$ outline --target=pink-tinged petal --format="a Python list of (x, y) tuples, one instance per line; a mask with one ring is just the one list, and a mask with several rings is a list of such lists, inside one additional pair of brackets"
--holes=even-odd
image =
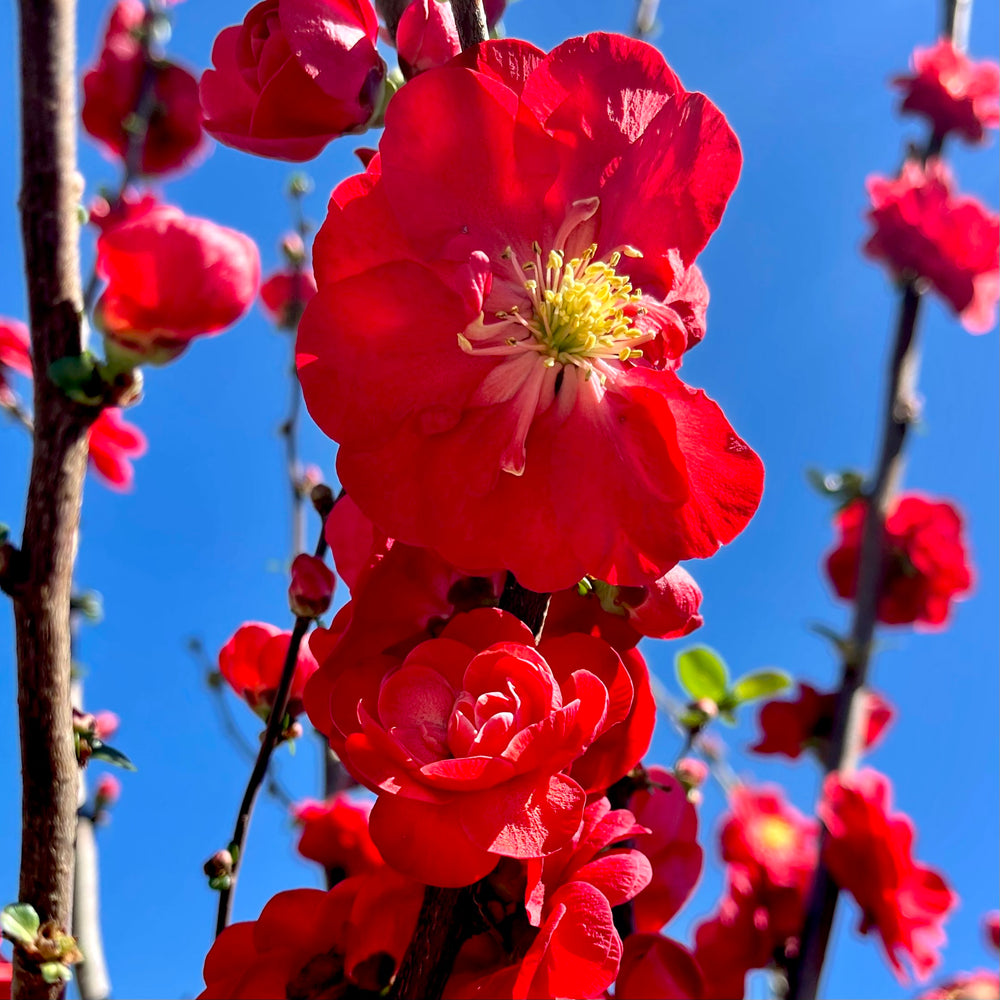
[(546, 717), (552, 710), (560, 707), (562, 703), (560, 691), (550, 668), (542, 656), (531, 646), (500, 643), (478, 654), (470, 661), (464, 677), (463, 688), (471, 694), (478, 695), (483, 692), (504, 691), (510, 686), (517, 692), (522, 704), (520, 715), (532, 721)]
[(378, 712), (381, 723), (387, 729), (395, 726), (418, 728), (426, 726), (446, 731), (455, 697), (455, 691), (445, 678), (434, 667), (406, 664), (399, 670), (387, 676), (383, 681), (379, 695)]
[(631, 709), (634, 692), (632, 681), (619, 656), (609, 644), (590, 635), (572, 634), (555, 638), (544, 639), (539, 646), (539, 651), (545, 658), (557, 678), (561, 681), (568, 679), (581, 663), (586, 663), (588, 670), (602, 681), (608, 692), (608, 708), (604, 726), (607, 728), (625, 719)]
[(652, 868), (647, 858), (638, 850), (630, 849), (607, 853), (576, 869), (573, 876), (574, 880), (584, 882), (599, 890), (608, 900), (611, 906), (616, 906), (632, 899), (648, 885), (652, 878)]
[(373, 561), (383, 555), (387, 548), (388, 539), (377, 529), (351, 498), (345, 495), (339, 499), (326, 519), (324, 526), (324, 536), (330, 548), (337, 572), (352, 593)]
[(527, 42), (516, 39), (501, 39), (488, 46), (475, 46), (466, 50), (455, 59), (453, 65), (461, 65), (478, 73), (494, 77), (510, 90), (520, 95), (528, 78), (546, 57), (544, 52)]
[(627, 809), (617, 809), (606, 812), (581, 838), (578, 850), (582, 852), (589, 851), (595, 856), (601, 850), (613, 844), (630, 837), (647, 834), (651, 831), (645, 826), (636, 822), (634, 815)]
[(655, 257), (676, 248), (685, 264), (691, 264), (718, 226), (728, 200), (738, 180), (742, 159), (738, 142), (722, 113), (702, 94), (685, 94), (670, 101), (626, 154), (602, 195), (603, 220), (602, 238), (610, 247), (626, 242)]
[(530, 774), (495, 788), (466, 797), (459, 817), (462, 828), (472, 841), (485, 850), (515, 858), (534, 858), (556, 851), (573, 836), (579, 827), (585, 802), (585, 793), (576, 783), (564, 775), (544, 776)]
[(453, 691), (452, 700), (462, 689), (462, 680), (468, 665), (475, 655), (474, 650), (464, 643), (450, 636), (446, 638), (443, 634), (438, 638), (425, 641), (416, 646), (408, 654), (403, 664), (404, 670), (417, 669), (429, 669), (438, 673)]
[(377, 799), (370, 816), (369, 827), (372, 838), (387, 863), (399, 872), (426, 884), (447, 887), (460, 887), (477, 881), (493, 870), (499, 858), (479, 847), (464, 835), (456, 813), (468, 807), (454, 802), (438, 805), (383, 794)]
[(412, 772), (419, 770), (419, 762), (412, 761), (405, 763), (398, 758), (404, 755), (403, 748), (390, 737), (373, 727), (362, 734), (358, 733), (350, 735), (345, 742), (343, 759), (345, 764), (356, 778), (374, 791), (385, 792), (391, 796), (401, 795), (411, 799), (429, 802), (440, 802), (446, 798), (446, 794), (416, 780)]
[(510, 763), (500, 758), (483, 756), (441, 760), (422, 766), (420, 772), (427, 783), (442, 790), (475, 791), (492, 787), (513, 777), (514, 769)]

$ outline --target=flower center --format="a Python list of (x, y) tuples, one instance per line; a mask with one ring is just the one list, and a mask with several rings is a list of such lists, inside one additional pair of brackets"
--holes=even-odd
[(627, 362), (643, 356), (639, 345), (654, 339), (655, 334), (638, 328), (634, 321), (645, 312), (641, 291), (633, 288), (629, 278), (615, 271), (623, 256), (639, 257), (641, 253), (630, 246), (613, 252), (606, 260), (596, 260), (597, 244), (590, 245), (581, 256), (567, 259), (562, 249), (551, 249), (544, 258), (541, 245), (536, 241), (531, 245), (535, 257), (522, 263), (510, 246), (502, 254), (521, 278), (526, 302), (495, 313), (496, 322), (486, 323), (482, 317), (457, 338), (462, 349), (469, 354), (510, 355), (530, 351), (537, 353), (544, 366), (575, 365), (585, 370), (588, 379), (596, 370), (603, 384), (610, 372), (606, 362)]
[(771, 851), (782, 853), (790, 849), (796, 838), (796, 832), (792, 824), (778, 817), (769, 817), (760, 821), (758, 828), (758, 835), (765, 848)]

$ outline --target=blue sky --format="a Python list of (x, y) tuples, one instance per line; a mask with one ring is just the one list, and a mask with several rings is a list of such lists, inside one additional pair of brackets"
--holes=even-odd
[[(894, 170), (906, 138), (922, 135), (920, 125), (895, 118), (886, 80), (905, 66), (912, 47), (934, 41), (940, 14), (932, 0), (823, 3), (662, 0), (658, 44), (689, 89), (705, 91), (724, 110), (744, 145), (745, 170), (721, 227), (700, 260), (712, 293), (708, 337), (684, 364), (685, 380), (707, 389), (765, 461), (768, 482), (760, 512), (745, 533), (717, 558), (688, 566), (704, 589), (706, 625), (695, 638), (720, 650), (735, 672), (775, 665), (823, 686), (832, 686), (836, 664), (830, 648), (807, 628), (814, 621), (844, 629), (847, 611), (833, 600), (817, 568), (831, 541), (830, 510), (807, 486), (803, 470), (870, 466), (894, 296), (882, 271), (861, 259), (866, 174)], [(82, 635), (89, 707), (114, 709), (123, 720), (116, 743), (136, 761), (110, 827), (101, 831), (104, 923), (112, 975), (118, 996), (169, 997), (196, 995), (216, 905), (200, 867), (227, 840), (248, 767), (221, 734), (215, 711), (184, 642), (197, 634), (213, 654), (240, 623), (253, 618), (288, 624), (282, 567), (288, 555), (288, 503), (277, 427), (286, 408), (288, 343), (256, 309), (229, 333), (198, 343), (177, 364), (147, 373), (147, 399), (129, 415), (150, 437), (150, 453), (138, 462), (135, 493), (120, 497), (92, 479), (87, 484), (78, 580), (105, 595), (106, 620)], [(897, 804), (917, 822), (917, 857), (946, 871), (963, 902), (948, 924), (947, 971), (996, 965), (981, 943), (980, 917), (998, 905), (997, 573), (998, 555), (998, 333), (972, 338), (934, 301), (922, 316), (924, 424), (910, 442), (907, 485), (957, 500), (966, 512), (979, 583), (946, 632), (931, 635), (885, 630), (873, 682), (899, 709), (895, 727), (870, 762), (893, 778)], [(167, 184), (165, 194), (187, 211), (245, 231), (259, 241), (266, 270), (278, 263), (277, 241), (289, 224), (283, 191), (292, 167), (218, 147), (201, 167)], [(265, 798), (256, 815), (236, 904), (237, 918), (253, 917), (275, 891), (318, 882), (316, 871), (296, 857), (290, 824), (280, 806)], [(0, 614), (0, 900), (16, 898), (19, 820), (12, 620)], [(507, 31), (546, 48), (587, 30), (627, 30), (633, 4), (581, 0), (571, 5), (522, 0), (507, 13)], [(842, 906), (825, 993), (837, 997), (910, 996), (890, 975), (873, 940), (856, 939), (853, 903)], [(16, 115), (0, 122), (0, 315), (25, 315), (17, 215)], [(171, 54), (203, 69), (218, 29), (243, 18), (243, 3), (190, 1), (177, 7)], [(785, 783), (800, 808), (809, 809), (817, 787), (816, 770), (806, 763), (788, 766), (742, 755), (755, 730), (751, 719), (725, 735), (740, 774)], [(19, 529), (30, 449), (23, 431), (0, 419), (0, 519)], [(996, 137), (985, 150), (953, 147), (951, 159), (962, 187), (998, 207)], [(330, 188), (357, 166), (351, 150), (372, 137), (340, 140), (307, 168), (317, 183), (307, 209), (318, 220)], [(304, 740), (296, 757), (278, 753), (281, 778), (299, 797), (319, 793), (319, 764), (313, 741)], [(16, 31), (11, 4), (0, 12), (0, 107), (16, 107)], [(682, 939), (719, 897), (721, 874), (713, 860), (672, 933)], [(980, 3), (973, 14), (972, 52), (997, 58), (997, 5)], [(79, 160), (90, 192), (117, 179), (115, 170), (84, 137)], [(80, 53), (91, 60), (105, 13), (104, 3), (81, 0)], [(303, 455), (332, 475), (334, 447), (311, 426), (303, 434)], [(671, 686), (675, 645), (660, 643), (645, 650), (655, 671)], [(676, 753), (676, 736), (661, 723), (650, 759), (669, 763)], [(709, 855), (721, 801), (711, 789), (701, 816)], [(234, 711), (254, 739), (251, 712), (234, 703)]]

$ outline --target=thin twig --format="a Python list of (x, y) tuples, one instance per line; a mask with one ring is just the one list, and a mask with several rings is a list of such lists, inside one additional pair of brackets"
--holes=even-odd
[[(917, 278), (904, 282), (889, 368), (889, 383), (882, 415), (882, 438), (875, 476), (865, 496), (866, 506), (852, 628), (842, 666), (842, 674), (825, 761), (826, 772), (849, 772), (856, 767), (863, 744), (863, 690), (867, 681), (885, 565), (885, 525), (887, 513), (901, 485), (904, 466), (903, 448), (916, 414), (916, 390), (919, 362), (916, 331), (922, 292)], [(813, 1000), (817, 995), (839, 897), (839, 888), (820, 860), (809, 896), (798, 956), (789, 966), (787, 1000)], [(960, 49), (965, 47), (972, 0), (946, 0), (946, 33)], [(925, 147), (924, 158), (940, 153), (944, 137), (934, 132)], [(820, 858), (829, 833), (821, 831)]]
[[(230, 922), (233, 898), (239, 871), (244, 861), (246, 839), (256, 799), (266, 776), (271, 756), (282, 735), (288, 699), (301, 645), (314, 619), (307, 617), (297, 617), (292, 632), (279, 683), (258, 754), (240, 806), (229, 848), (234, 860), (229, 885), (219, 891), (216, 931), (217, 937)], [(326, 543), (321, 527), (320, 537), (315, 550), (316, 557), (322, 557), (326, 550)]]
[(33, 434), (34, 428), (33, 422), (29, 413), (24, 408), (16, 398), (10, 402), (0, 403), (0, 410), (9, 415), (11, 419), (20, 424), (29, 434)]
[(489, 36), (484, 8), (482, 0), (451, 0), (461, 47), (465, 49), (487, 40)]

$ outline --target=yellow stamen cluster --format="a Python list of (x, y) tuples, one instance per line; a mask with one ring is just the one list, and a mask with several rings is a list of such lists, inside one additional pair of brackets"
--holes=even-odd
[[(616, 250), (606, 261), (594, 261), (598, 246), (592, 245), (579, 257), (566, 260), (561, 250), (550, 250), (543, 264), (541, 246), (537, 242), (533, 244), (535, 259), (520, 266), (527, 276), (524, 286), (532, 305), (532, 317), (522, 317), (517, 310), (500, 314), (498, 318), (514, 320), (528, 330), (546, 354), (545, 364), (576, 364), (586, 368), (588, 359), (616, 359), (622, 362), (640, 357), (642, 353), (635, 345), (649, 339), (633, 326), (634, 315), (643, 311), (638, 305), (642, 294), (633, 288), (628, 278), (617, 274), (615, 269), (623, 254)], [(624, 253), (638, 257), (638, 251), (627, 248)], [(635, 307), (631, 316), (625, 313), (631, 307)]]

